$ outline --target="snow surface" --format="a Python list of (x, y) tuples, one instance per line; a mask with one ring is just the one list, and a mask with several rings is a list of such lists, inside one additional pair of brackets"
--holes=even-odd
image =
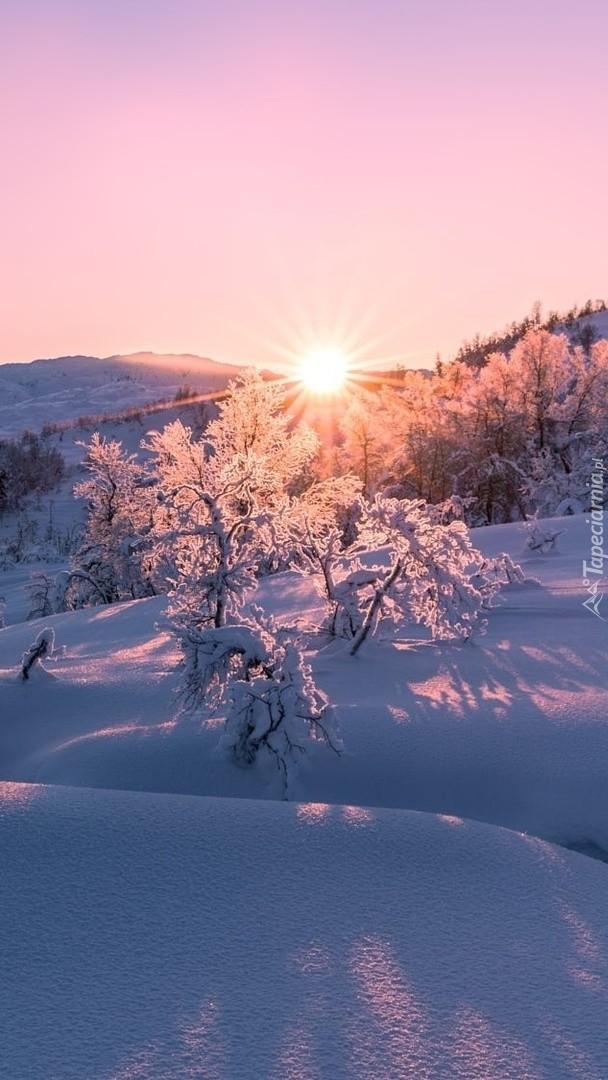
[[(540, 582), (506, 587), (485, 636), (466, 646), (433, 645), (412, 627), (365, 647), (357, 658), (309, 633), (316, 677), (338, 712), (346, 752), (339, 758), (320, 747), (301, 771), (298, 805), (280, 803), (282, 787), (272, 762), (259, 769), (238, 768), (217, 749), (223, 724), (183, 713), (175, 644), (163, 624), (164, 601), (160, 598), (60, 615), (0, 629), (0, 837), (2, 856), (0, 1016), (7, 1018), (0, 1077), (15, 1080), (176, 1080), (183, 1077), (318, 1080), (403, 1077), (567, 1080), (608, 1078), (608, 866), (547, 841), (608, 858), (608, 624), (583, 608), (582, 561), (589, 551), (589, 525), (583, 517), (563, 519), (557, 553), (526, 557), (521, 526), (478, 529), (473, 539), (489, 555), (505, 550)], [(312, 582), (286, 573), (265, 581), (260, 600), (285, 623), (301, 625), (321, 614)], [(25, 684), (18, 679), (20, 658), (47, 625), (55, 631), (56, 658), (38, 664)], [(0, 589), (17, 611), (16, 569), (0, 577)]]
[(403, 811), (194, 798), (6, 784), (0, 789), (4, 868), (1, 884), (5, 952), (0, 995), (7, 1024), (0, 1075), (16, 1080), (130, 1080), (137, 1078), (361, 1078), (381, 1080), (399, 1077), (525, 1080), (605, 1077), (608, 1051), (604, 996), (608, 977), (608, 903), (605, 866), (527, 837), (470, 822)]

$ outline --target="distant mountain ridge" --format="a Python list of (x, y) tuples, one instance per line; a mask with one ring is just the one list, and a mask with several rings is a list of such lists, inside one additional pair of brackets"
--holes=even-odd
[(111, 413), (128, 408), (142, 407), (160, 399), (172, 399), (187, 392), (200, 393), (222, 390), (243, 368), (191, 354), (156, 354), (152, 352), (138, 352), (130, 355), (117, 354), (109, 357), (71, 356), (35, 360), (29, 363), (9, 363), (0, 365), (0, 436), (17, 435), (27, 428), (39, 431), (44, 424), (74, 420), (81, 415)]

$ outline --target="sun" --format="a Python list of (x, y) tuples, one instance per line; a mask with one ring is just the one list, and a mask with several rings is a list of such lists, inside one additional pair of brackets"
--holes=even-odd
[(347, 377), (348, 369), (348, 364), (346, 356), (338, 350), (333, 348), (321, 348), (313, 351), (304, 356), (300, 362), (299, 377), (301, 381), (310, 392), (321, 394), (327, 394), (334, 393), (341, 389)]

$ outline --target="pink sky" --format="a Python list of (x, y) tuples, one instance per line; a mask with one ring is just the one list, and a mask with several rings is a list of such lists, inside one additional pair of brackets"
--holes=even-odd
[(527, 312), (536, 299), (549, 309), (607, 295), (608, 149), (606, 144), (608, 5), (604, 0), (303, 0), (0, 0), (0, 94), (3, 207), (0, 303), (0, 362), (76, 353), (100, 355), (141, 350), (200, 353), (220, 360), (274, 363), (283, 350), (299, 351), (332, 342), (354, 345), (370, 360), (399, 359), (412, 367), (431, 364), (437, 351), (449, 358), (464, 337), (496, 329)]

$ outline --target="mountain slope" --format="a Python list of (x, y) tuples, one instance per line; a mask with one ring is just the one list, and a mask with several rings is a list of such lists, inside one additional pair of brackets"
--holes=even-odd
[(198, 393), (221, 390), (238, 374), (239, 367), (188, 354), (180, 355), (141, 352), (132, 355), (101, 358), (79, 356), (36, 360), (28, 364), (0, 364), (0, 435), (19, 435), (26, 427), (38, 431), (46, 424), (57, 423), (90, 414), (97, 415), (145, 405), (159, 399), (172, 399), (184, 386)]

